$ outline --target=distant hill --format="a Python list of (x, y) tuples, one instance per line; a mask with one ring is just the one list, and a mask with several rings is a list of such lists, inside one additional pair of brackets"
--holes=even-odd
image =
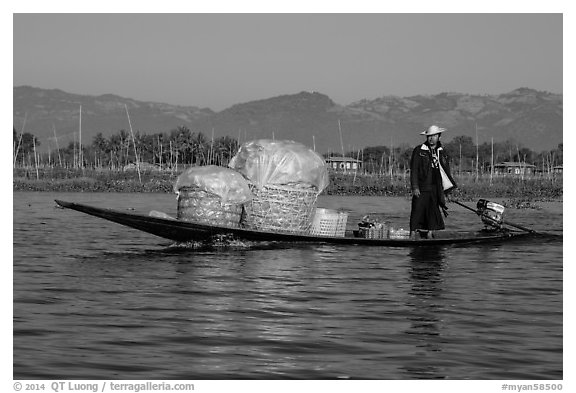
[(315, 92), (304, 92), (238, 104), (219, 112), (209, 109), (139, 101), (110, 94), (98, 96), (77, 95), (58, 90), (48, 90), (25, 86), (14, 87), (13, 121), (15, 129), (20, 132), (26, 115), (25, 131), (38, 136), (44, 150), (48, 147), (56, 129), (61, 146), (73, 140), (73, 134), (79, 130), (79, 109), (82, 105), (82, 141), (89, 144), (99, 131), (105, 136), (117, 133), (121, 129), (130, 130), (124, 105), (128, 108), (133, 129), (145, 133), (167, 132), (181, 125), (187, 126), (194, 132), (203, 132), (209, 139), (213, 131), (215, 137), (229, 135), (242, 141), (259, 138), (292, 139), (310, 146), (314, 143), (318, 152), (341, 151), (339, 122), (345, 151), (354, 150), (365, 146), (415, 144), (423, 139), (419, 133), (432, 123), (448, 128), (442, 139), (448, 141), (455, 136), (466, 135), (475, 138), (477, 128), (480, 143), (489, 141), (493, 137), (496, 142), (513, 138), (521, 145), (536, 151), (551, 150), (563, 141), (563, 95), (522, 88), (500, 95), (472, 95), (457, 93), (447, 93), (406, 97), (386, 96), (370, 100), (366, 99), (344, 106), (335, 103), (326, 95)]

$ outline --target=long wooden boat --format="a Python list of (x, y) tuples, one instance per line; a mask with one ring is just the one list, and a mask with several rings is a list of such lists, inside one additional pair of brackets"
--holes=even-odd
[(244, 241), (267, 242), (316, 243), (347, 244), (353, 244), (369, 246), (408, 246), (406, 247), (429, 245), (464, 244), (508, 241), (514, 239), (523, 239), (536, 234), (527, 232), (517, 232), (504, 229), (496, 231), (489, 231), (483, 230), (466, 232), (446, 231), (438, 231), (433, 239), (372, 239), (360, 237), (352, 231), (347, 231), (344, 237), (334, 237), (282, 232), (275, 232), (216, 226), (177, 220), (173, 218), (168, 218), (124, 212), (111, 209), (95, 207), (77, 203), (55, 200), (60, 207), (70, 209), (107, 220), (177, 242), (210, 242), (222, 236)]

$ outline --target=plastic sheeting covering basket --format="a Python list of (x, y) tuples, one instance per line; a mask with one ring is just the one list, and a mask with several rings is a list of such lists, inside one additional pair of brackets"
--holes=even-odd
[(345, 233), (348, 216), (348, 213), (344, 212), (339, 212), (335, 210), (322, 208), (316, 208), (314, 218), (313, 217), (310, 233), (313, 235), (336, 237), (344, 237)]
[(242, 213), (242, 204), (222, 204), (220, 196), (204, 191), (197, 187), (184, 187), (179, 190), (178, 197), (177, 219), (184, 221), (194, 222), (219, 226), (235, 227), (239, 227)]
[(305, 233), (309, 232), (311, 221), (311, 217), (314, 210), (318, 193), (316, 187), (307, 187), (303, 188), (284, 185), (266, 185), (259, 189), (254, 184), (249, 184), (253, 194), (253, 199), (245, 204), (245, 216), (243, 219), (243, 225), (247, 228), (260, 230), (282, 232)]

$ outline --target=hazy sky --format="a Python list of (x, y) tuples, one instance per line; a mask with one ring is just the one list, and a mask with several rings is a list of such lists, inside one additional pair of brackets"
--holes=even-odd
[(471, 14), (13, 14), (13, 86), (28, 85), (44, 88), (56, 88), (73, 93), (95, 95), (110, 93), (139, 100), (204, 107), (219, 111), (237, 103), (306, 91), (318, 91), (344, 105), (363, 98), (371, 99), (385, 95), (437, 94), (443, 92), (500, 94), (523, 86), (563, 94), (563, 14)]

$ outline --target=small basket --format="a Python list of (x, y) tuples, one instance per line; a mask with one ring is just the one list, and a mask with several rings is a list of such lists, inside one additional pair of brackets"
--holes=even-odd
[(385, 239), (389, 238), (390, 230), (389, 226), (385, 223), (376, 223), (369, 227), (360, 227), (359, 229), (360, 237), (371, 239)]
[(310, 231), (312, 235), (335, 237), (344, 237), (347, 223), (348, 213), (324, 208), (316, 208)]
[(392, 239), (409, 239), (410, 237), (410, 231), (400, 228), (401, 229), (390, 228), (389, 233), (389, 238)]
[(177, 219), (185, 221), (220, 226), (235, 227), (239, 227), (242, 213), (242, 204), (222, 204), (220, 196), (204, 191), (197, 187), (183, 187), (178, 192), (178, 200)]
[(286, 185), (266, 185), (259, 189), (253, 184), (249, 182), (249, 186), (253, 194), (252, 200), (245, 204), (245, 209), (246, 213), (242, 224), (247, 228), (267, 231), (301, 233), (308, 233), (311, 225), (311, 218), (315, 205), (318, 193), (315, 187), (293, 187)]

